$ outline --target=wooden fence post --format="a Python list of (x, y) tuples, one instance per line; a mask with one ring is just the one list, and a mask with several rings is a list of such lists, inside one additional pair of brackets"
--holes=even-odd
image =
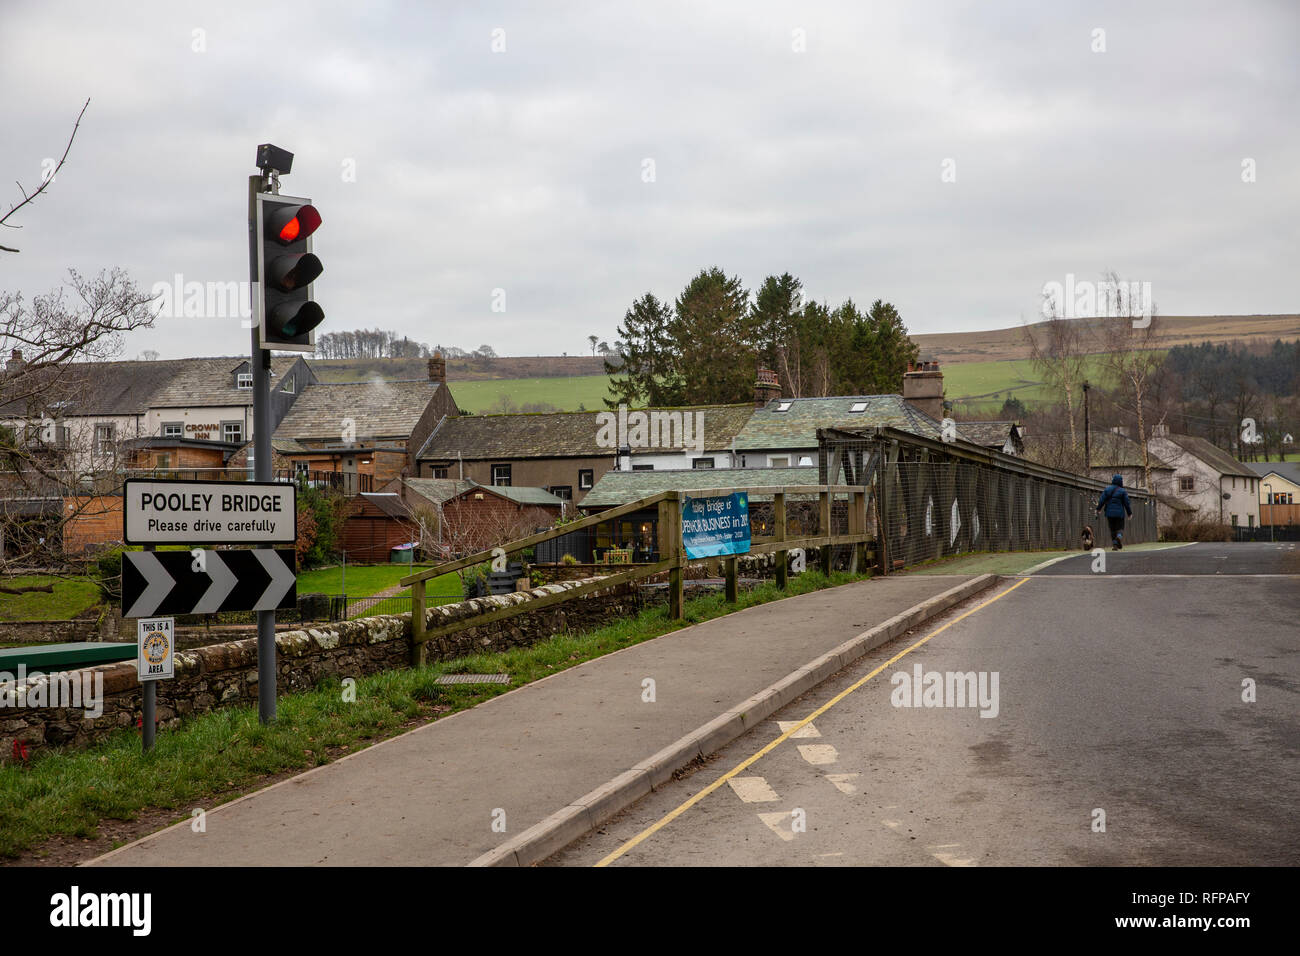
[[(828, 491), (822, 491), (819, 496), (820, 511), (819, 520), (822, 536), (831, 537), (832, 503), (832, 494)], [(829, 543), (821, 549), (821, 569), (823, 574), (829, 577), (832, 570), (833, 548)]]
[[(773, 497), (774, 537), (775, 542), (783, 542), (787, 536), (787, 519), (784, 493), (776, 493)], [(783, 590), (788, 587), (787, 553), (786, 549), (779, 549), (774, 552), (776, 559), (776, 585)]]
[(725, 599), (727, 603), (734, 604), (738, 599), (738, 559), (736, 555), (730, 555), (724, 558), (725, 586)]
[(424, 580), (414, 582), (411, 586), (412, 610), (411, 614), (412, 630), (412, 665), (416, 667), (424, 666), (427, 661), (425, 594), (426, 586)]
[(673, 561), (669, 571), (669, 612), (671, 620), (679, 620), (683, 618), (684, 598), (684, 588), (683, 571), (684, 560), (681, 529), (681, 503), (679, 495), (673, 494), (659, 504), (659, 526), (658, 533), (661, 559), (668, 559)]

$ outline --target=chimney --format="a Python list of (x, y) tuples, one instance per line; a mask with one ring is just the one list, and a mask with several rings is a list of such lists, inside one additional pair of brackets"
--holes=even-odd
[(914, 366), (909, 363), (909, 367), (903, 378), (903, 400), (938, 422), (944, 418), (943, 373), (939, 370), (939, 362), (921, 362)]
[(757, 372), (754, 395), (754, 401), (755, 407), (761, 408), (774, 399), (782, 397), (782, 393), (776, 373), (772, 370), (759, 368)]
[(15, 372), (20, 371), (24, 365), (24, 361), (22, 351), (17, 348), (11, 350), (11, 358), (6, 364), (6, 371)]
[(429, 381), (437, 383), (446, 384), (446, 362), (440, 351), (435, 351), (432, 356), (428, 361), (428, 369)]

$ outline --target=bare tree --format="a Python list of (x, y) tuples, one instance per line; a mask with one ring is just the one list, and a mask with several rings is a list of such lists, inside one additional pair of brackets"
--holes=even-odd
[(1049, 387), (1063, 393), (1071, 445), (1079, 445), (1076, 423), (1076, 404), (1080, 402), (1088, 357), (1086, 326), (1081, 320), (1064, 318), (1059, 315), (1058, 305), (1045, 294), (1044, 300), (1049, 316), (1045, 322), (1024, 327), (1025, 336), (1030, 348), (1032, 365)]
[[(72, 132), (61, 157), (53, 169), (46, 171), (39, 186), (30, 192), (17, 182), (19, 190), (23, 195), (22, 201), (11, 205), (9, 209), (0, 219), (0, 226), (17, 229), (22, 227), (8, 221), (13, 215), (24, 207), (34, 202), (54, 180), (59, 171), (63, 168), (82, 118), (90, 102), (88, 98), (77, 118)], [(14, 253), (20, 252), (16, 248), (0, 245), (0, 251)]]
[(1131, 401), (1137, 428), (1136, 440), (1141, 448), (1145, 488), (1152, 491), (1147, 423), (1147, 407), (1155, 388), (1155, 380), (1164, 362), (1164, 354), (1159, 350), (1157, 309), (1154, 302), (1143, 301), (1143, 295), (1135, 295), (1132, 287), (1126, 286), (1112, 270), (1104, 275), (1105, 285), (1113, 296), (1100, 323), (1099, 333), (1104, 349), (1103, 363), (1114, 382), (1116, 393)]
[[(93, 506), (94, 497), (77, 496), (82, 491), (101, 493), (117, 483), (117, 443), (103, 440), (94, 430), (92, 418), (77, 418), (82, 430), (71, 428), (64, 419), (96, 394), (105, 372), (87, 360), (105, 360), (120, 351), (122, 333), (153, 325), (152, 296), (137, 287), (125, 273), (115, 268), (89, 280), (71, 269), (69, 286), (26, 302), (21, 293), (0, 292), (0, 355), (11, 356), (0, 376), (0, 446), (0, 538), (4, 539), (0, 563), (6, 560), (5, 553), (21, 562), (52, 556), (66, 526)], [(33, 502), (60, 500), (59, 514), (32, 515)], [(103, 473), (98, 480), (85, 469), (98, 465)]]

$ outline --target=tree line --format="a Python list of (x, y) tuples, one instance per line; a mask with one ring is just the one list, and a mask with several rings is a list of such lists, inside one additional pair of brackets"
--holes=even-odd
[(740, 279), (716, 267), (699, 271), (671, 304), (648, 292), (630, 306), (618, 331), (618, 355), (605, 361), (605, 371), (612, 376), (607, 406), (630, 405), (665, 406), (744, 403), (752, 400), (758, 368), (776, 371), (783, 395), (794, 397), (898, 393), (906, 367), (920, 356), (895, 306), (877, 298), (865, 313), (850, 299), (835, 307), (805, 297), (802, 282), (789, 273), (766, 277), (752, 298)]
[(371, 329), (355, 329), (328, 333), (318, 336), (315, 358), (328, 359), (423, 358), (430, 358), (434, 352), (440, 352), (445, 359), (475, 358), (486, 362), (497, 356), (489, 344), (472, 351), (455, 346), (438, 344), (431, 347), (427, 343), (414, 341), (407, 336), (393, 330)]

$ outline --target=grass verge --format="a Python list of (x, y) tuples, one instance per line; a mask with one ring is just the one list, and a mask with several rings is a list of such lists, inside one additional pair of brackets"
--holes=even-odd
[[(174, 821), (196, 806), (212, 807), (258, 788), (269, 777), (321, 765), (435, 718), (469, 708), (499, 694), (592, 659), (739, 609), (866, 578), (837, 572), (828, 577), (812, 570), (792, 578), (787, 593), (768, 583), (741, 594), (736, 605), (728, 606), (720, 593), (687, 600), (682, 621), (669, 620), (666, 607), (656, 606), (591, 632), (559, 635), (530, 647), (464, 658), (424, 668), (388, 671), (355, 680), (355, 702), (346, 702), (342, 682), (334, 678), (308, 692), (280, 697), (277, 723), (263, 727), (253, 706), (227, 708), (184, 720), (179, 727), (159, 731), (154, 752), (142, 755), (139, 732), (124, 730), (85, 750), (49, 750), (33, 756), (29, 765), (10, 763), (0, 766), (0, 855), (11, 858), (56, 836), (94, 838), (101, 819), (130, 820), (149, 807), (175, 812)], [(434, 680), (443, 673), (509, 673), (510, 685), (435, 685)]]
[(12, 588), (53, 585), (53, 592), (28, 592), (21, 594), (0, 593), (0, 621), (36, 621), (71, 619), (95, 606), (100, 600), (100, 592), (96, 583), (85, 577), (63, 577), (35, 575), (0, 579), (0, 584)]

